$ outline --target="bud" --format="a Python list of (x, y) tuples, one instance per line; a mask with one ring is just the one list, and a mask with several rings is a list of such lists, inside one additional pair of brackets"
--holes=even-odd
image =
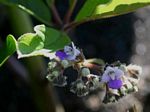
[(52, 74), (54, 77), (58, 77), (60, 73), (58, 72), (60, 71), (53, 71)]
[(84, 88), (84, 84), (80, 82), (81, 83), (77, 83), (76, 87), (77, 85), (77, 89), (80, 89)]
[(45, 77), (49, 80), (48, 81), (52, 82), (55, 78), (52, 74), (49, 74)]
[(86, 76), (90, 74), (90, 72), (89, 68), (82, 68), (81, 71), (82, 76)]
[(71, 86), (70, 91), (76, 94), (78, 95), (76, 96), (83, 97), (81, 96), (86, 96), (88, 93), (88, 89), (85, 85), (83, 81), (81, 79), (77, 79), (76, 81), (71, 84)]
[(128, 90), (132, 90), (133, 89), (133, 85), (128, 81), (126, 81), (126, 86)]
[(116, 96), (111, 96), (109, 100), (111, 101), (109, 102), (116, 102), (117, 101), (115, 97)]
[(120, 89), (120, 93), (123, 95), (126, 95), (127, 93), (127, 91), (125, 87), (123, 85)]
[(52, 61), (48, 63), (48, 69), (53, 69), (57, 66), (57, 62), (53, 61)]
[(138, 91), (138, 87), (136, 86), (133, 87), (135, 93), (136, 92)]
[(119, 66), (119, 70), (120, 69), (125, 72), (127, 71), (126, 65), (122, 64)]
[(61, 63), (61, 65), (65, 68), (69, 67), (70, 65), (68, 60), (62, 60)]

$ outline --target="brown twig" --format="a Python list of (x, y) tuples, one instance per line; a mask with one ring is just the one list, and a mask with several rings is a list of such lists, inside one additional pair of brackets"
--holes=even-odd
[(73, 0), (72, 3), (69, 8), (66, 14), (64, 19), (64, 23), (67, 24), (69, 23), (73, 12), (77, 2), (77, 0)]
[(55, 0), (54, 0), (50, 3), (52, 4), (49, 4), (49, 6), (53, 14), (54, 18), (56, 22), (56, 24), (60, 25), (61, 27), (63, 23), (57, 10), (55, 6)]
[(68, 32), (78, 25), (80, 25), (76, 22), (71, 22), (71, 23), (64, 25), (63, 31), (64, 30), (66, 32)]

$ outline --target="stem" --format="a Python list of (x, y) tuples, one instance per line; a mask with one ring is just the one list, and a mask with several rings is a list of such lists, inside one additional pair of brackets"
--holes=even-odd
[(55, 6), (55, 0), (52, 0), (49, 4), (49, 6), (53, 14), (54, 18), (54, 20), (56, 21), (56, 25), (57, 24), (60, 26), (64, 25), (63, 24), (63, 23), (57, 10)]
[(72, 2), (69, 9), (68, 10), (65, 16), (64, 21), (67, 25), (69, 23), (73, 12), (77, 2), (77, 0), (72, 0)]
[(63, 30), (66, 32), (68, 32), (78, 25), (80, 25), (76, 22), (70, 22), (72, 23), (66, 24), (63, 28)]
[(90, 21), (90, 19), (86, 19), (81, 21), (77, 22), (79, 21), (74, 21), (65, 25), (63, 28), (64, 31), (68, 32), (79, 25)]

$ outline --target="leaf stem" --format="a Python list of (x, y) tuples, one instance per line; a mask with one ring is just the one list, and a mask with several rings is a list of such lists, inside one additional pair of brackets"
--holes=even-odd
[(64, 19), (64, 23), (67, 24), (69, 23), (73, 12), (77, 2), (77, 0), (72, 0), (72, 2), (66, 14)]
[(50, 8), (53, 14), (54, 18), (54, 19), (56, 22), (56, 24), (59, 24), (57, 25), (62, 26), (63, 23), (57, 10), (55, 4), (55, 0), (53, 0), (49, 5)]
[(63, 30), (67, 32), (68, 32), (79, 25), (90, 21), (90, 19), (86, 19), (79, 22), (75, 21), (69, 23), (65, 25), (64, 24)]

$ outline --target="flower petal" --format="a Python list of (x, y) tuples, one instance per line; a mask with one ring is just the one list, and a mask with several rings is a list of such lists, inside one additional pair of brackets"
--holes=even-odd
[(61, 59), (62, 60), (64, 60), (67, 56), (67, 54), (65, 52), (61, 51), (57, 51), (55, 55)]
[(104, 73), (102, 76), (102, 82), (109, 82), (111, 78), (110, 77), (107, 73)]
[(124, 72), (116, 67), (114, 69), (116, 77), (116, 79), (120, 79), (124, 74)]
[(72, 47), (68, 46), (65, 46), (64, 48), (64, 52), (68, 55), (72, 55), (73, 54), (73, 50)]
[(108, 87), (113, 89), (117, 89), (121, 88), (122, 84), (122, 81), (117, 79), (113, 80), (110, 80), (108, 83)]

